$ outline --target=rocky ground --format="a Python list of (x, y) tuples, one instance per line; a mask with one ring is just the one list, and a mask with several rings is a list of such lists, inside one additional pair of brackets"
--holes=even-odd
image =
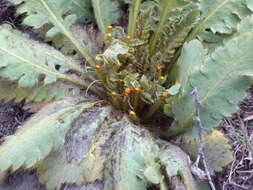
[[(233, 149), (235, 160), (220, 173), (216, 174), (214, 178), (216, 183), (217, 189), (222, 190), (253, 190), (253, 88), (249, 88), (247, 97), (240, 105), (240, 110), (231, 117), (224, 119), (220, 126), (220, 128), (229, 139)], [(0, 101), (0, 145), (3, 141), (5, 136), (14, 134), (15, 132), (21, 125), (31, 114), (29, 111), (23, 108), (25, 102), (17, 103)], [(0, 190), (45, 190), (44, 186), (39, 183), (33, 170), (27, 171), (18, 171), (13, 174), (8, 175), (5, 179), (3, 184), (0, 186)], [(0, 0), (0, 24), (7, 23), (21, 30), (26, 31), (31, 29), (20, 25), (23, 16), (15, 16), (15, 7), (6, 1)], [(78, 188), (80, 190), (90, 190), (101, 189), (101, 184), (86, 184)], [(77, 190), (76, 187), (68, 186), (62, 189)]]

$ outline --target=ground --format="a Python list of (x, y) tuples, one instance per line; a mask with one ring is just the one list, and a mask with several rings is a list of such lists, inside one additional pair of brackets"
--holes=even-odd
[[(247, 97), (240, 105), (240, 110), (231, 117), (223, 120), (219, 128), (230, 140), (233, 149), (235, 160), (220, 173), (216, 174), (214, 177), (217, 189), (222, 190), (253, 190), (253, 116), (253, 87), (247, 91)], [(17, 103), (0, 101), (0, 145), (4, 140), (4, 136), (13, 134), (31, 114), (29, 111), (23, 108), (25, 102)], [(24, 171), (20, 170), (6, 177), (3, 184), (0, 186), (0, 190), (45, 190), (44, 186), (40, 184), (33, 170)], [(20, 25), (20, 23), (22, 16), (15, 17), (15, 7), (8, 3), (2, 0), (0, 0), (0, 23), (7, 23), (21, 30), (31, 30), (28, 28)], [(78, 188), (73, 186), (63, 187), (63, 189), (76, 190), (88, 189), (91, 190), (101, 189), (101, 184), (97, 183), (93, 184), (87, 184)]]
[(221, 124), (220, 128), (229, 139), (233, 149), (235, 159), (233, 163), (226, 167), (222, 173), (217, 174), (216, 181), (219, 189), (226, 190), (253, 190), (253, 86), (247, 91), (247, 97), (240, 105), (240, 110), (236, 113), (230, 118), (225, 118)]

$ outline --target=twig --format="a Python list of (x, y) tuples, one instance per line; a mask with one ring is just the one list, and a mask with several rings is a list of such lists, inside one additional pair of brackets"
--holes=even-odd
[(204, 128), (202, 124), (202, 122), (200, 118), (200, 110), (202, 105), (200, 100), (198, 94), (197, 88), (194, 88), (192, 92), (193, 97), (194, 95), (195, 103), (196, 114), (195, 118), (199, 132), (200, 144), (198, 150), (198, 156), (195, 163), (193, 165), (198, 166), (201, 158), (204, 165), (205, 173), (212, 190), (216, 190), (216, 189), (213, 182), (209, 171), (208, 164), (207, 164), (204, 152), (205, 147), (204, 138), (204, 132), (205, 134)]

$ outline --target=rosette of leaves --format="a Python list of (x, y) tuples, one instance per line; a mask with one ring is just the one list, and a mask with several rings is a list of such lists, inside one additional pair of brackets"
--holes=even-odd
[[(196, 190), (198, 186), (191, 173), (187, 155), (177, 146), (170, 144), (169, 140), (177, 138), (184, 139), (179, 146), (193, 158), (199, 143), (196, 129), (194, 100), (191, 94), (193, 88), (197, 88), (202, 106), (200, 118), (207, 133), (206, 140), (209, 149), (213, 152), (219, 152), (219, 157), (229, 161), (232, 160), (230, 146), (223, 135), (214, 131), (223, 117), (230, 116), (237, 108), (237, 104), (245, 97), (245, 91), (252, 82), (253, 60), (251, 49), (253, 42), (253, 11), (251, 1), (237, 0), (216, 0), (211, 4), (206, 0), (200, 2), (187, 0), (93, 0), (89, 1), (83, 0), (58, 0), (54, 1), (44, 0), (9, 0), (17, 6), (17, 14), (26, 13), (23, 23), (39, 31), (46, 42), (33, 40), (29, 35), (5, 25), (0, 25), (0, 99), (25, 100), (30, 103), (48, 101), (53, 102), (43, 108), (20, 127), (16, 134), (6, 137), (5, 141), (0, 147), (0, 169), (1, 177), (8, 170), (14, 171), (20, 168), (35, 168), (40, 181), (49, 189), (60, 189), (63, 184), (101, 185), (102, 189), (140, 190), (153, 187), (166, 190), (178, 183), (177, 189)], [(169, 126), (164, 123), (162, 127), (149, 120), (161, 114), (173, 118), (174, 122)], [(213, 171), (220, 171), (228, 162), (219, 162), (211, 155), (207, 154), (207, 159)], [(118, 22), (126, 17), (123, 7), (127, 7), (128, 27)], [(166, 142), (153, 133), (160, 130), (163, 137), (167, 137)], [(97, 25), (100, 32), (91, 32)], [(93, 24), (87, 24), (87, 20)]]

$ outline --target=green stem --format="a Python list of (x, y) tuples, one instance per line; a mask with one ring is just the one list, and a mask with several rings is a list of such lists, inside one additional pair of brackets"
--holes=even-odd
[(150, 53), (153, 54), (156, 48), (157, 43), (159, 36), (162, 31), (162, 30), (165, 25), (166, 20), (167, 22), (168, 16), (172, 8), (172, 1), (174, 0), (166, 0), (168, 1), (165, 5), (165, 6), (162, 11), (161, 17), (156, 30), (151, 39), (150, 46)]
[(160, 109), (161, 105), (163, 104), (164, 100), (160, 99), (156, 101), (150, 108), (148, 112), (147, 111), (145, 115), (144, 115), (142, 120), (144, 121), (142, 122), (145, 122), (149, 120), (153, 115), (155, 113), (156, 113), (157, 110)]
[[(103, 14), (102, 16), (102, 10), (100, 6), (102, 4), (98, 1), (100, 0), (92, 0), (92, 4), (95, 15), (96, 21), (101, 32), (102, 32), (103, 36), (105, 36), (107, 32), (107, 27), (105, 23), (104, 24)], [(103, 10), (103, 11), (107, 11), (108, 10)]]
[(91, 55), (89, 53), (87, 48), (80, 44), (78, 40), (76, 40), (74, 36), (72, 34), (63, 24), (60, 20), (54, 13), (45, 1), (46, 0), (40, 0), (42, 4), (45, 8), (49, 14), (53, 19), (55, 23), (58, 27), (68, 39), (69, 39), (79, 52), (91, 65), (95, 65), (95, 61)]
[(137, 112), (139, 104), (140, 104), (140, 93), (138, 92), (137, 91), (133, 97), (133, 105), (135, 112)]
[(136, 26), (137, 18), (140, 6), (142, 0), (134, 0), (134, 1), (131, 6), (130, 9), (129, 17), (128, 30), (128, 35), (132, 36), (130, 37), (135, 37), (136, 30)]

